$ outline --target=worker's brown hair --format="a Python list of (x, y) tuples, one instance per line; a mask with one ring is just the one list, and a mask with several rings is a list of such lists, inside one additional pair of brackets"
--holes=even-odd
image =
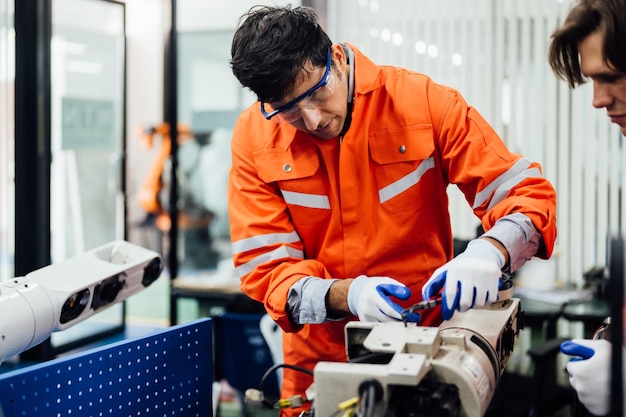
[(626, 74), (626, 2), (622, 0), (579, 0), (572, 8), (561, 26), (554, 31), (549, 48), (548, 61), (556, 76), (567, 81), (572, 88), (585, 82), (580, 66), (578, 44), (594, 31), (601, 31), (603, 40), (603, 53), (606, 64)]

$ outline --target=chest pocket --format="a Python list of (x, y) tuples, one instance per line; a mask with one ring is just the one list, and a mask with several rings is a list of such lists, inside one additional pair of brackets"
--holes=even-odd
[(254, 163), (260, 178), (267, 183), (277, 183), (285, 201), (294, 224), (304, 224), (320, 222), (330, 214), (330, 204), (324, 180), (319, 172), (320, 166), (316, 147), (312, 144), (304, 143), (297, 146), (293, 146), (288, 149), (270, 149), (259, 151), (254, 154)]
[(370, 134), (369, 146), (371, 157), (374, 162), (373, 167), (377, 185), (379, 201), (381, 205), (391, 212), (414, 211), (419, 209), (428, 198), (432, 198), (431, 188), (432, 181), (426, 182), (423, 177), (435, 167), (433, 132), (431, 125), (419, 125), (393, 131), (375, 132)]

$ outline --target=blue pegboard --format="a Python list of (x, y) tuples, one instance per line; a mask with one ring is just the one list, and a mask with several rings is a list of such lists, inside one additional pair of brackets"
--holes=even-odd
[(131, 340), (125, 340), (65, 358), (56, 359), (0, 375), (0, 417), (15, 417), (22, 416), (43, 417), (158, 416), (212, 416), (212, 324), (210, 319), (201, 319), (193, 322), (168, 328), (155, 334)]

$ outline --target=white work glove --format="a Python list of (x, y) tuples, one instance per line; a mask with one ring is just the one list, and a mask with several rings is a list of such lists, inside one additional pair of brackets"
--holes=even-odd
[(505, 259), (501, 252), (487, 240), (481, 238), (470, 241), (465, 251), (435, 271), (422, 289), (422, 298), (427, 300), (434, 296), (438, 295), (442, 287), (444, 289), (442, 297), (442, 316), (445, 321), (451, 319), (455, 310), (463, 312), (473, 307), (480, 307), (497, 301), (499, 286), (502, 274), (501, 270), (504, 266)]
[[(360, 321), (379, 322), (396, 321), (403, 320), (402, 313), (404, 309), (396, 303), (392, 301), (391, 296), (401, 300), (406, 300), (410, 297), (411, 292), (407, 286), (400, 282), (389, 277), (370, 277), (362, 275), (354, 279), (348, 290), (348, 305), (351, 313), (359, 317)], [(421, 316), (415, 312), (408, 315), (407, 320), (413, 322), (419, 322)]]
[(609, 414), (610, 408), (610, 402), (611, 344), (608, 340), (572, 339), (561, 344), (560, 348), (563, 353), (576, 357), (569, 361), (566, 367), (571, 385), (575, 390), (581, 403), (594, 415), (601, 416)]

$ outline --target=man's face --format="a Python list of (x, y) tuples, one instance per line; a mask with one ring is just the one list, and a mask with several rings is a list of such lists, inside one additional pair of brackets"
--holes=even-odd
[[(290, 121), (291, 125), (300, 130), (321, 138), (327, 139), (337, 137), (343, 128), (347, 113), (347, 81), (346, 60), (340, 45), (334, 44), (331, 50), (331, 58), (335, 64), (331, 69), (329, 84), (312, 95), (310, 100), (304, 100), (296, 104), (290, 112), (296, 115), (296, 120)], [(287, 94), (280, 102), (270, 104), (272, 108), (277, 108), (300, 96), (316, 85), (323, 77), (326, 67), (314, 67), (310, 66), (303, 70), (292, 91)]]
[(581, 67), (582, 73), (593, 81), (594, 89), (594, 94), (592, 105), (597, 108), (607, 108), (607, 114), (613, 123), (619, 124), (622, 134), (626, 136), (626, 75), (605, 62), (602, 50), (603, 46), (603, 41), (601, 33), (596, 30), (579, 43), (578, 47), (581, 63)]

